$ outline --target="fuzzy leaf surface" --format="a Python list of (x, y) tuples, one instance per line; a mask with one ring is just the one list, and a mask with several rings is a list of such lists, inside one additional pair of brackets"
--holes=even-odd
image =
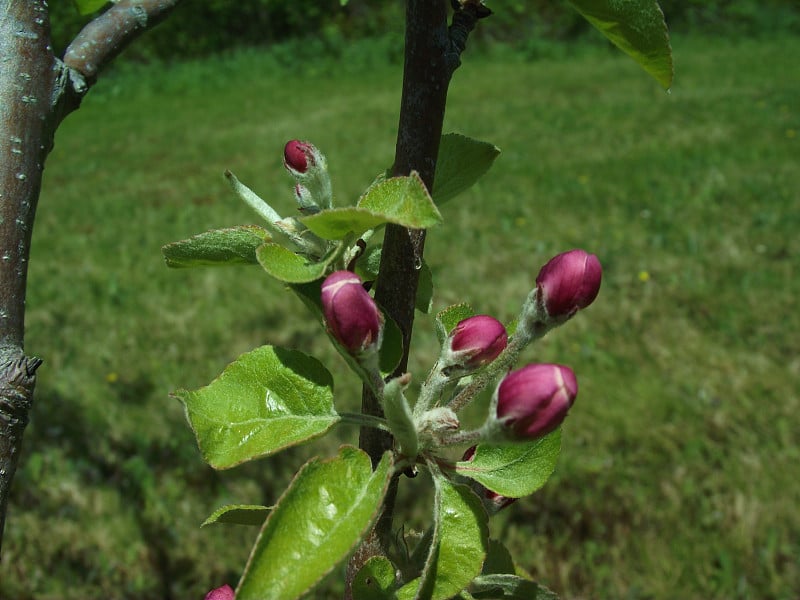
[(459, 322), (475, 315), (473, 308), (467, 303), (460, 303), (446, 308), (436, 314), (436, 331), (440, 344), (444, 342), (448, 335), (456, 326)]
[(289, 283), (307, 283), (321, 278), (325, 273), (327, 266), (327, 261), (313, 262), (273, 242), (266, 242), (259, 246), (256, 251), (257, 259), (267, 273), (279, 280)]
[(341, 239), (351, 232), (358, 235), (387, 223), (391, 223), (414, 229), (425, 229), (441, 223), (443, 219), (416, 171), (409, 176), (395, 177), (384, 180), (371, 186), (355, 207), (345, 207), (328, 210), (300, 219), (310, 230), (322, 238), (334, 240)]
[(495, 159), (500, 155), (500, 150), (492, 144), (467, 137), (460, 134), (450, 133), (442, 136), (437, 160), (436, 175), (433, 188), (433, 201), (439, 206), (471, 187), (476, 182), (489, 170)]
[(162, 250), (167, 266), (173, 268), (187, 268), (205, 266), (220, 266), (258, 264), (256, 256), (256, 249), (268, 240), (269, 236), (266, 230), (257, 226), (241, 226), (237, 227), (213, 230), (198, 234), (190, 238), (165, 245)]
[(666, 89), (671, 88), (674, 72), (672, 54), (667, 28), (661, 8), (656, 0), (568, 0), (587, 20), (616, 46), (631, 57)]
[(354, 578), (352, 589), (354, 600), (393, 600), (395, 583), (395, 569), (390, 560), (382, 556), (373, 556), (364, 565)]
[(463, 591), (481, 571), (488, 547), (488, 518), (480, 500), (467, 486), (456, 484), (441, 476), (436, 476), (435, 517), (435, 532), (430, 552), (421, 576), (411, 581), (398, 590), (398, 600), (448, 600)]
[(218, 509), (213, 513), (203, 522), (201, 526), (205, 526), (218, 523), (261, 526), (271, 510), (271, 507), (256, 505), (226, 505)]
[(369, 455), (356, 448), (344, 445), (336, 458), (324, 461), (314, 458), (300, 470), (267, 519), (255, 544), (236, 593), (237, 600), (292, 600), (305, 594), (348, 555), (366, 533), (377, 516), (391, 477), (391, 460), (389, 452), (385, 454), (373, 473)]
[(554, 470), (560, 452), (561, 430), (559, 429), (544, 437), (525, 443), (497, 445), (479, 444), (471, 461), (456, 462), (456, 472), (478, 482), (487, 488), (503, 496), (517, 498), (529, 495), (543, 486)]
[(299, 352), (271, 346), (263, 346), (242, 355), (232, 363), (208, 386), (194, 391), (178, 390), (173, 394), (184, 403), (186, 414), (204, 458), (215, 469), (225, 469), (256, 458), (268, 456), (288, 447), (320, 436), (329, 430), (340, 418), (333, 408), (333, 377), (317, 359)]

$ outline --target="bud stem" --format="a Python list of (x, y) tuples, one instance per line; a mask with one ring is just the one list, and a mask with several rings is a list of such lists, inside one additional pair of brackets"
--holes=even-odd
[(437, 361), (431, 370), (426, 380), (421, 387), (419, 396), (413, 410), (415, 420), (437, 403), (444, 389), (449, 382), (449, 378), (443, 374), (441, 367), (441, 362)]

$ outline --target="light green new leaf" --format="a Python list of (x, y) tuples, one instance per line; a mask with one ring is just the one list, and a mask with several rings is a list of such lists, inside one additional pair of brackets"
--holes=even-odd
[(456, 462), (456, 472), (478, 482), (487, 488), (501, 495), (516, 498), (529, 495), (543, 486), (554, 470), (560, 452), (561, 430), (559, 429), (544, 437), (525, 443), (499, 445), (479, 444), (471, 461)]
[(204, 521), (201, 526), (205, 526), (218, 523), (261, 526), (271, 510), (271, 507), (256, 505), (228, 505), (219, 508)]
[(352, 592), (354, 600), (394, 600), (395, 569), (390, 560), (382, 556), (373, 556), (364, 565), (354, 578)]
[(329, 430), (340, 418), (333, 408), (333, 382), (331, 374), (314, 358), (299, 352), (271, 346), (263, 346), (242, 355), (232, 363), (208, 386), (194, 391), (178, 390), (173, 395), (183, 402), (188, 420), (197, 438), (199, 446), (205, 460), (215, 469), (226, 469), (252, 459), (271, 455), (283, 449), (320, 436)]
[(416, 172), (412, 172), (410, 176), (396, 177), (384, 180), (371, 186), (355, 207), (345, 207), (328, 210), (300, 219), (314, 234), (326, 239), (336, 240), (344, 238), (349, 232), (358, 235), (387, 223), (391, 223), (415, 229), (425, 229), (441, 223), (442, 219), (427, 190)]
[(631, 57), (662, 85), (666, 89), (670, 88), (674, 74), (672, 54), (668, 33), (663, 14), (656, 0), (568, 0), (589, 22), (614, 44)]
[(258, 247), (256, 251), (257, 259), (267, 273), (279, 280), (289, 283), (307, 283), (321, 278), (325, 273), (327, 266), (327, 261), (313, 262), (277, 244), (270, 242), (266, 242)]
[(450, 133), (442, 136), (438, 156), (432, 197), (436, 205), (440, 206), (472, 186), (477, 181), (487, 172), (501, 151), (492, 144), (473, 139), (459, 134)]
[(109, 0), (74, 0), (74, 3), (78, 11), (81, 15), (85, 15), (93, 13), (97, 11), (103, 7), (108, 4)]
[(456, 326), (459, 322), (475, 315), (473, 308), (467, 303), (461, 303), (445, 308), (436, 315), (436, 332), (440, 344), (444, 342), (448, 335)]
[(398, 600), (447, 600), (464, 590), (481, 571), (488, 547), (488, 517), (479, 499), (467, 486), (456, 484), (441, 476), (436, 476), (435, 523), (436, 530), (429, 555), (421, 577), (413, 580), (398, 590)]
[(347, 446), (341, 448), (337, 457), (323, 462), (315, 457), (300, 470), (265, 522), (251, 554), (236, 593), (237, 600), (292, 600), (305, 594), (350, 553), (377, 517), (391, 476), (391, 460), (389, 452), (385, 454), (373, 473), (369, 455), (358, 449)]
[(255, 250), (269, 239), (268, 231), (258, 226), (241, 226), (232, 228), (213, 230), (196, 235), (188, 239), (174, 242), (163, 246), (162, 253), (168, 267), (177, 268), (186, 268), (202, 266), (220, 266), (250, 264), (258, 264)]

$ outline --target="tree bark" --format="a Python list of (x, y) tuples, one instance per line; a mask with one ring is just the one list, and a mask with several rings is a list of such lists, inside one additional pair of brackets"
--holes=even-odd
[(63, 62), (54, 56), (51, 48), (47, 5), (44, 0), (0, 0), (0, 544), (1, 548), (8, 499), (33, 398), (36, 371), (42, 361), (24, 354), (24, 321), (27, 272), (32, 232), (46, 158), (52, 148), (55, 131), (65, 116), (79, 107), (82, 98), (97, 78), (97, 72), (143, 31), (161, 21), (181, 0), (122, 0), (88, 24), (70, 46)]
[[(394, 164), (391, 171), (393, 176), (407, 175), (416, 170), (429, 191), (433, 188), (449, 84), (453, 73), (457, 67), (469, 33), (473, 29), (482, 9), (478, 0), (467, 0), (456, 10), (451, 28), (447, 25), (448, 5), (447, 0), (407, 0), (404, 69), (402, 95)], [(379, 274), (376, 284), (375, 299), (401, 329), (403, 340), (402, 358), (392, 376), (402, 375), (407, 369), (419, 276), (424, 251), (425, 231), (388, 224), (385, 231)], [(390, 485), (382, 512), (373, 531), (348, 565), (346, 597), (350, 597), (350, 585), (359, 568), (371, 557), (385, 552), (392, 540), (392, 522), (397, 483), (396, 477)], [(363, 427), (360, 432), (360, 447), (370, 455), (374, 466), (393, 444), (392, 436), (375, 428)], [(365, 385), (362, 396), (362, 413), (383, 417), (380, 403)]]

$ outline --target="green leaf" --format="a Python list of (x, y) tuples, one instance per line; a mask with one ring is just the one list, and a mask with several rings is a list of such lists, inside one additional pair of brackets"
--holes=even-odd
[(321, 278), (325, 273), (327, 266), (327, 261), (313, 262), (279, 245), (271, 242), (266, 242), (257, 248), (256, 255), (258, 261), (269, 275), (288, 283), (307, 283)]
[(672, 54), (668, 33), (663, 14), (656, 0), (568, 0), (572, 5), (597, 29), (621, 50), (630, 56), (665, 88), (669, 89), (672, 83), (674, 72)]
[(382, 556), (373, 556), (364, 565), (354, 578), (352, 590), (354, 600), (393, 600), (395, 583), (395, 569), (390, 560)]
[(445, 340), (452, 329), (454, 329), (459, 322), (476, 314), (468, 303), (461, 303), (445, 308), (436, 315), (436, 333), (441, 345)]
[(365, 281), (373, 281), (377, 278), (379, 271), (382, 247), (379, 243), (367, 248), (364, 254), (360, 257), (356, 263), (356, 267), (355, 272)]
[(337, 457), (326, 461), (311, 459), (298, 473), (265, 522), (252, 552), (236, 593), (237, 600), (292, 600), (305, 594), (350, 553), (369, 529), (379, 512), (391, 475), (391, 454), (385, 453), (373, 474), (369, 455), (356, 448), (346, 446), (341, 448)]
[[(384, 320), (384, 330), (382, 343), (379, 353), (379, 367), (382, 374), (387, 375), (393, 372), (402, 357), (403, 347), (402, 333), (399, 327), (383, 310)], [(321, 302), (321, 280), (289, 286), (316, 317), (321, 326), (326, 329)], [(329, 338), (339, 352), (350, 367), (355, 372), (366, 382), (370, 379), (367, 373), (349, 353), (346, 349), (339, 344), (333, 336), (328, 333)]]
[(488, 545), (488, 518), (480, 500), (467, 486), (455, 484), (441, 476), (435, 476), (436, 489), (435, 508), (436, 528), (430, 553), (421, 577), (413, 580), (398, 590), (398, 600), (418, 599), (443, 600), (451, 598), (466, 588), (481, 571)]
[(492, 574), (488, 575), (481, 575), (475, 578), (470, 587), (470, 591), (475, 599), (508, 600), (558, 600), (558, 596), (548, 589), (536, 583), (512, 574)]
[(196, 235), (188, 239), (174, 242), (163, 246), (162, 253), (168, 267), (177, 268), (188, 268), (202, 266), (218, 266), (252, 264), (258, 264), (255, 250), (270, 238), (265, 229), (257, 226), (241, 226), (232, 228), (213, 230)]
[(230, 468), (248, 460), (271, 455), (283, 449), (323, 435), (340, 419), (333, 407), (333, 378), (322, 364), (314, 358), (299, 352), (271, 346), (263, 346), (241, 356), (227, 367), (220, 376), (207, 386), (195, 391), (179, 390), (172, 394), (184, 403), (186, 414), (205, 460), (216, 469)]
[(74, 0), (74, 3), (78, 11), (81, 15), (85, 15), (93, 13), (97, 11), (103, 7), (107, 4), (109, 0)]
[(422, 266), (419, 272), (419, 280), (417, 292), (415, 300), (415, 308), (423, 314), (428, 314), (432, 308), (433, 288), (433, 280), (432, 273), (429, 266), (423, 259)]
[(349, 232), (358, 235), (387, 223), (391, 223), (415, 229), (425, 229), (441, 223), (442, 219), (440, 214), (418, 174), (413, 171), (410, 176), (396, 177), (384, 180), (371, 186), (355, 207), (334, 208), (300, 219), (313, 233), (325, 239), (337, 240), (344, 238)]
[(482, 569), (482, 574), (516, 574), (516, 568), (510, 553), (503, 543), (498, 540), (490, 539), (487, 556)]
[(477, 181), (487, 172), (501, 151), (492, 144), (467, 137), (459, 134), (450, 133), (442, 136), (438, 156), (432, 197), (436, 205), (440, 206), (472, 186)]
[(257, 505), (228, 505), (219, 508), (203, 522), (201, 526), (206, 526), (212, 524), (219, 523), (262, 526), (272, 507)]
[(560, 450), (561, 430), (559, 429), (544, 437), (527, 443), (497, 445), (479, 444), (471, 461), (456, 463), (456, 472), (478, 482), (487, 488), (501, 495), (516, 498), (529, 495), (543, 486), (554, 470)]

